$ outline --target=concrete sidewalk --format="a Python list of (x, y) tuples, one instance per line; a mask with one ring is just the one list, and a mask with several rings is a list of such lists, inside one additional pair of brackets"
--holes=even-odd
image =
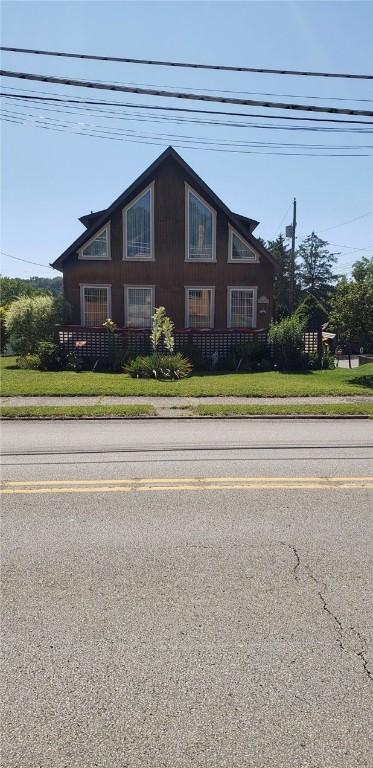
[(206, 397), (190, 397), (113, 396), (26, 396), (0, 397), (0, 405), (9, 406), (20, 406), (81, 405), (140, 405), (149, 404), (158, 409), (172, 409), (190, 406), (213, 404), (219, 405), (224, 404), (240, 404), (253, 405), (320, 404), (365, 403), (373, 401), (373, 392), (372, 395), (299, 397), (242, 397), (228, 396)]

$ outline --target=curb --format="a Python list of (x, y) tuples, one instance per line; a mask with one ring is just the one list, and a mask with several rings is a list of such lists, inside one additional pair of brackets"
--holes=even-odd
[(170, 421), (184, 421), (207, 420), (219, 421), (226, 420), (278, 420), (276, 421), (290, 420), (371, 420), (370, 416), (362, 414), (348, 414), (344, 415), (340, 414), (286, 414), (242, 415), (238, 414), (227, 416), (198, 415), (192, 416), (145, 416), (79, 416), (28, 416), (0, 417), (0, 421), (95, 421), (99, 420), (108, 421), (128, 421), (147, 420)]

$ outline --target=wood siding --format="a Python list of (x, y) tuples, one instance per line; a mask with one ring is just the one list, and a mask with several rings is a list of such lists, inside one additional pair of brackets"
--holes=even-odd
[[(215, 311), (214, 328), (227, 328), (227, 286), (257, 286), (258, 299), (263, 295), (269, 299), (269, 305), (258, 305), (257, 328), (267, 327), (272, 313), (273, 279), (274, 267), (266, 257), (261, 254), (259, 263), (228, 263), (228, 217), (224, 211), (217, 209), (198, 186), (172, 158), (168, 158), (154, 173), (154, 211), (155, 261), (123, 262), (122, 210), (117, 210), (111, 217), (111, 261), (79, 261), (77, 254), (69, 257), (64, 264), (64, 291), (66, 299), (73, 307), (72, 323), (80, 324), (80, 284), (111, 284), (112, 308), (112, 319), (120, 326), (124, 326), (124, 285), (155, 285), (155, 306), (164, 305), (178, 329), (185, 326), (185, 286), (215, 286)], [(185, 262), (185, 181), (217, 211), (216, 230), (216, 263)], [(134, 196), (142, 191), (140, 186)], [(260, 309), (265, 309), (265, 313), (260, 313)], [(147, 180), (144, 189), (150, 184)]]

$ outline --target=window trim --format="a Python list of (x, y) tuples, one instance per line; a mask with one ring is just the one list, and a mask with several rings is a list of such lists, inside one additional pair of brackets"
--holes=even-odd
[[(215, 286), (210, 286), (190, 285), (184, 287), (185, 295), (185, 328), (191, 328), (191, 330), (209, 330), (214, 328), (215, 312)], [(189, 290), (207, 290), (211, 292), (211, 302), (210, 309), (209, 324), (207, 328), (203, 327), (193, 327), (189, 325)]]
[[(85, 244), (78, 249), (78, 260), (91, 260), (102, 261), (111, 260), (111, 244), (110, 242), (111, 236), (110, 222), (107, 222), (104, 226), (99, 229)], [(107, 246), (107, 254), (105, 257), (95, 256), (83, 255), (83, 251), (99, 236), (104, 232), (106, 230)]]
[[(235, 228), (228, 224), (229, 231), (228, 240), (228, 262), (233, 263), (247, 264), (254, 263), (259, 263), (259, 256), (251, 245)], [(255, 258), (251, 259), (237, 259), (233, 258), (233, 235), (237, 236), (253, 253)]]
[(155, 309), (155, 285), (143, 284), (126, 284), (123, 286), (124, 292), (124, 327), (136, 330), (140, 329), (144, 329), (149, 330), (152, 326), (128, 326), (127, 320), (128, 318), (128, 313), (127, 309), (128, 303), (128, 289), (151, 289), (152, 307), (152, 317)]
[[(216, 263), (216, 231), (217, 211), (202, 197), (197, 193), (195, 189), (185, 182), (185, 257), (184, 261), (195, 263)], [(191, 192), (199, 201), (209, 209), (212, 214), (212, 258), (189, 258), (189, 196)]]
[(81, 325), (85, 327), (99, 327), (97, 326), (86, 326), (85, 319), (85, 307), (84, 292), (86, 288), (91, 289), (93, 288), (106, 289), (107, 293), (107, 310), (108, 308), (107, 318), (111, 318), (112, 305), (111, 298), (111, 292), (112, 284), (84, 284), (79, 284), (80, 292), (80, 311)]
[(257, 298), (258, 286), (252, 286), (232, 285), (227, 287), (227, 328), (236, 328), (236, 326), (232, 326), (231, 309), (232, 311), (232, 291), (236, 290), (247, 291), (249, 290), (253, 292), (253, 300), (252, 321), (252, 325), (247, 327), (248, 329), (253, 328), (254, 330), (257, 326)]
[[(133, 262), (142, 261), (155, 261), (154, 232), (154, 180), (126, 205), (122, 210), (123, 249), (123, 261)], [(127, 252), (127, 213), (129, 209), (135, 205), (138, 200), (148, 192), (150, 190), (150, 248), (151, 254), (148, 256), (128, 257)]]

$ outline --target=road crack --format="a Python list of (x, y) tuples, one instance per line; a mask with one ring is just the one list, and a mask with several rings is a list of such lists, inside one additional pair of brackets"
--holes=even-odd
[[(347, 653), (351, 653), (357, 657), (362, 663), (364, 672), (371, 683), (373, 680), (373, 672), (369, 667), (369, 663), (366, 654), (368, 646), (365, 638), (359, 631), (352, 626), (345, 628), (341, 620), (330, 608), (326, 597), (327, 587), (326, 582), (320, 582), (313, 574), (308, 564), (304, 564), (298, 551), (295, 545), (287, 542), (281, 541), (281, 545), (291, 550), (295, 559), (295, 563), (292, 570), (295, 579), (297, 583), (301, 583), (301, 571), (304, 570), (308, 576), (317, 586), (317, 595), (322, 606), (323, 611), (328, 615), (333, 622), (335, 629), (338, 634), (337, 642), (341, 650)], [(347, 646), (349, 632), (353, 632), (359, 640), (360, 645), (360, 649), (350, 648)]]

